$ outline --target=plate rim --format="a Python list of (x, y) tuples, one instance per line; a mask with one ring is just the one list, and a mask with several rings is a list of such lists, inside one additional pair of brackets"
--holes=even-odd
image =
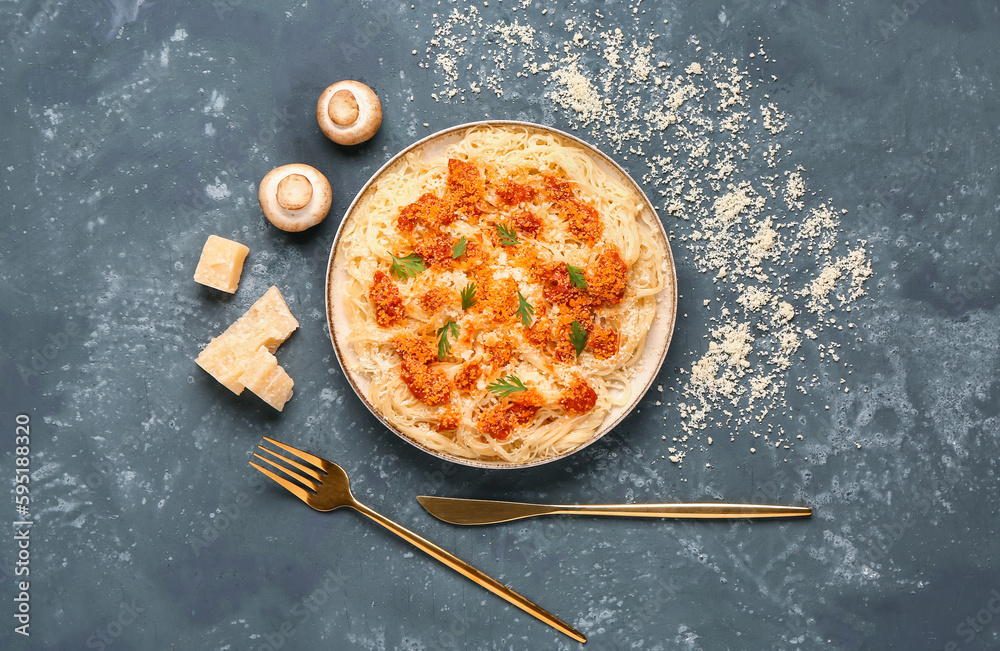
[[(327, 326), (338, 363), (351, 388), (368, 410), (388, 429), (398, 437), (422, 451), (442, 460), (470, 467), (493, 470), (515, 470), (536, 467), (561, 460), (586, 448), (600, 440), (621, 423), (640, 403), (659, 374), (670, 348), (677, 320), (678, 295), (676, 265), (667, 232), (653, 203), (642, 188), (618, 162), (592, 144), (574, 135), (550, 126), (519, 120), (481, 120), (451, 126), (421, 138), (403, 148), (378, 168), (359, 190), (343, 214), (330, 250), (324, 286)], [(664, 255), (666, 282), (661, 292), (669, 289), (672, 293), (669, 320), (661, 353), (653, 371), (643, 387), (632, 396), (629, 406), (610, 422), (602, 424), (593, 437), (586, 442), (561, 454), (521, 463), (475, 459), (455, 456), (431, 449), (401, 432), (374, 408), (349, 371), (335, 333), (331, 288), (335, 258), (347, 220), (373, 184), (389, 167), (414, 150), (430, 142), (459, 131), (492, 126), (512, 126), (540, 130), (568, 139), (604, 161), (619, 173), (642, 198), (654, 217), (664, 244)]]

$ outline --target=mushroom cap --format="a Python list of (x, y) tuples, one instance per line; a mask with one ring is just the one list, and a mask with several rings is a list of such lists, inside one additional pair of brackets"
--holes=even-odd
[(380, 101), (372, 89), (360, 82), (351, 80), (343, 80), (328, 86), (319, 97), (316, 112), (317, 120), (323, 133), (334, 142), (344, 145), (355, 145), (370, 139), (379, 129), (382, 119), (382, 109)]
[(332, 189), (326, 177), (316, 169), (308, 165), (295, 163), (281, 166), (270, 171), (259, 184), (258, 197), (263, 214), (273, 225), (282, 230), (290, 232), (299, 232), (318, 224), (327, 216), (332, 202)]

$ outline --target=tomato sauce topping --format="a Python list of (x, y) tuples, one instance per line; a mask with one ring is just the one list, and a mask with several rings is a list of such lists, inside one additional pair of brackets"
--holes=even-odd
[(527, 341), (535, 346), (543, 346), (550, 340), (550, 335), (551, 323), (547, 317), (542, 317), (537, 319), (527, 328), (522, 327), (522, 331)]
[(466, 245), (465, 251), (459, 258), (455, 259), (455, 263), (458, 268), (465, 271), (472, 271), (480, 268), (488, 264), (490, 260), (489, 256), (480, 242), (474, 239), (468, 239)]
[(533, 200), (537, 194), (536, 189), (532, 186), (519, 183), (512, 180), (508, 179), (498, 185), (495, 190), (497, 196), (503, 205), (510, 207), (516, 206), (524, 202), (529, 202)]
[(571, 305), (563, 306), (562, 311), (559, 318), (559, 322), (566, 327), (571, 327), (573, 321), (577, 321), (588, 333), (594, 328), (594, 318), (592, 310), (588, 304), (584, 303), (579, 305)]
[(597, 393), (583, 376), (577, 375), (571, 384), (562, 394), (559, 400), (560, 404), (565, 411), (570, 414), (583, 414), (592, 410), (597, 400)]
[(588, 341), (588, 347), (591, 347), (597, 359), (607, 359), (612, 357), (618, 353), (619, 337), (615, 331), (609, 328), (596, 327), (591, 332)]
[(477, 205), (483, 197), (485, 190), (485, 182), (478, 168), (475, 164), (456, 159), (449, 159), (448, 164), (447, 189), (448, 198), (454, 211), (463, 213), (466, 217), (475, 220), (478, 216), (480, 211)]
[(518, 233), (526, 233), (536, 237), (542, 229), (543, 224), (541, 218), (534, 213), (528, 210), (521, 210), (513, 216), (512, 222)]
[(489, 275), (489, 270), (484, 274), (479, 274), (477, 278), (477, 302), (476, 306), (483, 314), (486, 319), (498, 323), (503, 323), (512, 319), (518, 307), (518, 301), (517, 294), (518, 290), (517, 283), (510, 278), (495, 280)]
[(552, 357), (558, 361), (566, 363), (574, 361), (577, 358), (576, 349), (570, 338), (571, 332), (570, 326), (554, 327), (552, 342), (554, 345), (552, 352)]
[(571, 234), (575, 237), (589, 244), (595, 243), (601, 236), (603, 232), (603, 223), (597, 210), (588, 204), (576, 198), (571, 183), (546, 174), (546, 194), (561, 219), (566, 222)]
[(590, 300), (585, 291), (575, 286), (571, 282), (566, 263), (555, 262), (548, 265), (542, 275), (544, 285), (543, 294), (546, 300), (559, 305), (584, 304), (589, 304)]
[(536, 389), (529, 389), (503, 398), (500, 403), (484, 411), (479, 417), (476, 424), (479, 431), (492, 437), (497, 440), (505, 440), (516, 429), (532, 422), (538, 410), (545, 401)]
[(546, 195), (552, 202), (569, 199), (573, 199), (574, 195), (571, 183), (567, 181), (551, 175), (544, 175), (546, 186)]
[(451, 293), (445, 288), (438, 285), (434, 285), (417, 297), (417, 303), (427, 313), (434, 314), (444, 305), (451, 302)]
[(415, 250), (421, 257), (426, 265), (451, 265), (453, 261), (453, 250), (454, 242), (452, 238), (446, 235), (440, 234), (436, 234), (423, 237), (418, 240), (414, 246)]
[(463, 391), (470, 392), (475, 389), (482, 373), (482, 368), (478, 362), (469, 362), (462, 367), (455, 376), (454, 381), (455, 386), (458, 390)]
[(430, 192), (424, 194), (414, 202), (400, 209), (397, 223), (400, 230), (406, 232), (412, 232), (415, 226), (420, 223), (430, 228), (436, 228), (453, 222), (455, 218), (454, 213), (449, 210), (447, 202)]
[(603, 232), (603, 224), (596, 209), (576, 200), (566, 200), (557, 203), (557, 210), (560, 217), (567, 222), (571, 234), (575, 237), (590, 244), (595, 243), (601, 236)]
[(608, 306), (620, 303), (624, 296), (627, 278), (627, 266), (616, 248), (608, 247), (598, 256), (596, 267), (592, 272), (587, 274), (588, 291), (595, 301)]
[(437, 356), (430, 343), (415, 335), (404, 335), (393, 340), (393, 345), (402, 362), (401, 378), (416, 398), (430, 406), (448, 403), (453, 387), (451, 380), (439, 369), (430, 366)]
[(506, 367), (514, 357), (515, 353), (512, 343), (507, 337), (500, 337), (495, 342), (484, 345), (486, 357), (494, 372)]
[(406, 315), (401, 294), (395, 283), (383, 271), (375, 271), (369, 297), (374, 307), (376, 323), (381, 327), (388, 327)]
[[(560, 220), (575, 239), (593, 247), (603, 236), (603, 223), (596, 208), (576, 196), (575, 184), (554, 176), (525, 173), (504, 179), (491, 187), (491, 203), (485, 202), (487, 180), (475, 163), (449, 158), (444, 192), (429, 192), (399, 210), (397, 226), (429, 271), (465, 273), (470, 284), (475, 283), (475, 301), (464, 309), (471, 317), (462, 321), (461, 340), (482, 346), (483, 356), (465, 364), (450, 378), (436, 365), (437, 355), (430, 339), (410, 333), (392, 340), (401, 362), (401, 376), (414, 397), (429, 405), (448, 405), (453, 391), (473, 393), (481, 380), (495, 376), (517, 359), (517, 333), (557, 362), (574, 363), (579, 356), (571, 336), (575, 321), (588, 333), (587, 346), (599, 360), (616, 356), (620, 337), (612, 328), (595, 325), (600, 308), (619, 304), (624, 298), (628, 269), (617, 248), (607, 245), (584, 273), (586, 288), (573, 285), (565, 262), (552, 262), (544, 232)], [(507, 396), (479, 416), (476, 423), (481, 433), (502, 441), (533, 420), (543, 400), (537, 390), (531, 389)], [(405, 308), (398, 286), (381, 270), (375, 274), (370, 293), (378, 325), (385, 327), (405, 318)], [(594, 408), (598, 395), (583, 376), (577, 375), (558, 401), (566, 413), (583, 414)], [(436, 316), (443, 309), (457, 308), (457, 290), (436, 284), (432, 274), (428, 288), (413, 297), (422, 312)], [(536, 288), (525, 292), (534, 311), (526, 328), (518, 314), (518, 293), (528, 282)], [(456, 231), (465, 234), (464, 252), (452, 258), (458, 235), (454, 229), (444, 228), (459, 218), (479, 228), (471, 235), (466, 224)], [(456, 428), (461, 418), (454, 405), (439, 415), (438, 431)], [(498, 223), (510, 228), (517, 234), (518, 243), (503, 242), (496, 231)]]
[(453, 405), (445, 410), (438, 420), (437, 431), (442, 432), (457, 429), (461, 421), (461, 414)]

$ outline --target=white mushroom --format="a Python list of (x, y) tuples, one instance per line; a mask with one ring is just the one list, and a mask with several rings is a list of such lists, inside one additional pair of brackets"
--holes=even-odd
[(268, 173), (260, 183), (258, 197), (263, 213), (272, 224), (280, 229), (291, 232), (299, 232), (318, 224), (327, 216), (332, 202), (332, 189), (325, 176), (313, 167), (303, 164), (289, 164), (274, 169)]
[(351, 80), (343, 80), (331, 85), (325, 89), (318, 100), (316, 114), (319, 125), (325, 135), (336, 143), (344, 145), (355, 145), (370, 139), (379, 129), (382, 119), (382, 110), (380, 101), (372, 89), (363, 83)]

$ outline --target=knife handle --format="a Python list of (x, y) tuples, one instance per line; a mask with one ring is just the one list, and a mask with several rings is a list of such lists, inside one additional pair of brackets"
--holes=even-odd
[(705, 519), (728, 518), (766, 518), (811, 516), (811, 508), (790, 506), (713, 503), (691, 503), (689, 504), (614, 504), (592, 505), (563, 505), (553, 506), (549, 514), (577, 514), (634, 517), (660, 517)]

